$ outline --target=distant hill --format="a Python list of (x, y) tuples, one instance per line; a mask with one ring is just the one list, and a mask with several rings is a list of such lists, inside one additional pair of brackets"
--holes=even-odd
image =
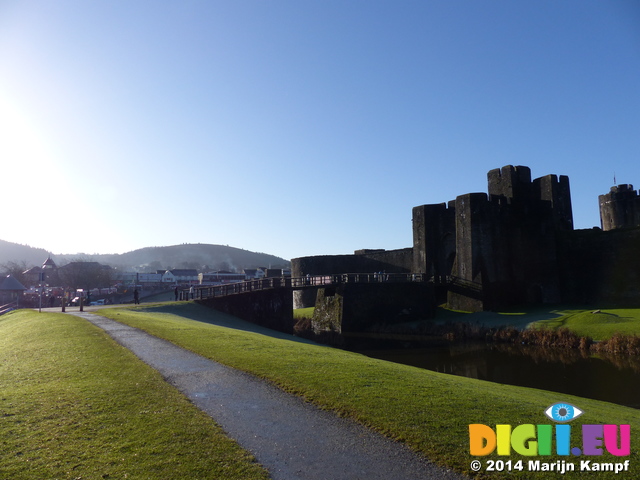
[(121, 254), (98, 254), (92, 255), (80, 254), (73, 254), (55, 255), (43, 249), (13, 243), (0, 240), (0, 266), (5, 265), (11, 262), (18, 263), (24, 262), (28, 267), (41, 265), (50, 255), (59, 266), (78, 259), (94, 261), (112, 266), (121, 270), (132, 271), (149, 272), (161, 269), (178, 268), (195, 268), (200, 271), (231, 270), (241, 271), (242, 269), (261, 267), (284, 268), (289, 267), (289, 261), (282, 258), (264, 253), (258, 253), (227, 246), (206, 244), (188, 244), (160, 247), (148, 247)]
[(2, 240), (0, 240), (0, 265), (5, 265), (11, 262), (18, 264), (25, 263), (27, 267), (42, 265), (47, 259), (50, 253), (43, 249), (31, 247), (27, 245), (18, 244)]
[(93, 260), (120, 268), (135, 269), (141, 271), (154, 271), (158, 269), (181, 268), (195, 268), (201, 271), (205, 270), (210, 271), (221, 270), (240, 271), (246, 268), (266, 267), (279, 268), (289, 267), (289, 261), (276, 256), (263, 253), (258, 253), (227, 246), (207, 244), (185, 244), (161, 247), (149, 247), (117, 255), (92, 255)]

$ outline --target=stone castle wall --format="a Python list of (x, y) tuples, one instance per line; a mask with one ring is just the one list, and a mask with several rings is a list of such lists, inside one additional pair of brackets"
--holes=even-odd
[(410, 273), (412, 268), (413, 252), (411, 248), (396, 250), (362, 250), (350, 255), (335, 255), (317, 256), (296, 258), (291, 260), (293, 277), (302, 277), (308, 275), (328, 275), (336, 273), (373, 273), (377, 272), (398, 273)]
[(432, 285), (424, 283), (407, 283), (401, 284), (385, 283), (375, 284), (343, 284), (339, 286), (319, 289), (317, 301), (312, 323), (315, 332), (334, 331), (338, 333), (357, 332), (365, 330), (369, 327), (376, 325), (387, 325), (407, 322), (432, 317), (435, 311), (434, 290)]
[(561, 237), (561, 248), (562, 254), (559, 259), (563, 297), (562, 302), (591, 304), (610, 303), (629, 305), (637, 305), (640, 299), (640, 227), (605, 231), (599, 229), (577, 230)]
[(281, 288), (279, 289), (270, 289), (244, 293), (240, 295), (230, 295), (199, 300), (195, 302), (256, 324), (279, 331), (292, 334), (294, 325), (292, 296), (289, 289)]
[(610, 193), (599, 197), (603, 230), (574, 230), (569, 180), (567, 176), (546, 175), (532, 180), (530, 168), (523, 166), (507, 166), (487, 172), (488, 193), (472, 193), (461, 195), (446, 203), (416, 206), (412, 210), (413, 248), (393, 251), (362, 251), (355, 255), (307, 257), (292, 260), (293, 276), (382, 271), (424, 273), (430, 276), (449, 278), (447, 301), (450, 307), (464, 310), (493, 310), (524, 303), (539, 303), (620, 301), (629, 302), (640, 295), (640, 197), (630, 184), (613, 187)]

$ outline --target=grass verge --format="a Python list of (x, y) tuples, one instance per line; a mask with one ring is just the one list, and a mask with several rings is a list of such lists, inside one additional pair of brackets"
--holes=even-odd
[[(476, 458), (469, 455), (468, 424), (479, 423), (494, 426), (498, 424), (548, 424), (553, 423), (543, 413), (546, 408), (560, 401), (569, 402), (584, 411), (579, 424), (630, 424), (632, 432), (640, 431), (640, 411), (603, 402), (540, 390), (504, 385), (437, 373), (413, 367), (391, 363), (332, 348), (289, 340), (215, 325), (217, 316), (229, 322), (228, 316), (191, 303), (169, 305), (131, 309), (103, 309), (100, 314), (141, 329), (209, 358), (267, 379), (287, 391), (299, 395), (321, 407), (352, 418), (406, 444), (437, 463), (471, 475), (470, 462)], [(626, 471), (625, 478), (640, 478), (639, 442), (632, 433), (631, 473)], [(621, 461), (607, 453), (601, 457), (534, 457), (551, 463), (557, 460), (575, 461), (588, 459), (603, 462)], [(489, 478), (531, 478), (532, 474), (526, 470), (522, 472), (495, 472)], [(572, 446), (581, 445), (580, 429), (577, 423), (572, 430)], [(535, 478), (557, 478), (557, 472), (535, 472)], [(599, 472), (592, 478), (619, 478), (612, 472)], [(565, 478), (584, 478), (584, 472), (566, 472)], [(522, 459), (527, 463), (528, 457), (498, 457), (493, 455), (481, 459)]]
[(222, 478), (249, 479), (269, 478), (266, 472), (238, 445), (226, 437), (219, 427), (153, 370), (124, 348), (118, 345), (100, 329), (80, 318), (69, 315), (20, 310), (0, 317), (0, 479), (98, 479), (105, 478), (172, 479)]

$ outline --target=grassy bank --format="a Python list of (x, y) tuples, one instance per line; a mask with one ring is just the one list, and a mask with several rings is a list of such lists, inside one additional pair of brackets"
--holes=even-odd
[(530, 328), (548, 328), (553, 329), (566, 328), (575, 333), (581, 336), (590, 338), (596, 341), (608, 340), (616, 334), (627, 335), (640, 335), (640, 309), (605, 309), (596, 311), (586, 310), (563, 311), (564, 315), (555, 318), (534, 322)]
[(110, 339), (102, 330), (75, 316), (22, 310), (0, 317), (0, 479), (95, 479), (108, 478), (153, 479), (220, 478), (251, 479), (267, 478), (266, 472), (253, 461), (247, 453), (226, 437), (215, 423), (163, 380), (160, 375)]
[[(632, 432), (640, 431), (640, 411), (607, 403), (539, 390), (497, 384), (432, 372), (408, 366), (390, 363), (335, 349), (249, 331), (219, 326), (214, 323), (232, 325), (234, 321), (227, 316), (190, 303), (132, 309), (103, 309), (99, 313), (147, 331), (217, 361), (255, 374), (322, 407), (352, 418), (408, 445), (438, 463), (470, 474), (469, 465), (476, 458), (469, 455), (468, 424), (479, 423), (494, 426), (498, 424), (553, 424), (543, 413), (546, 408), (560, 401), (569, 402), (584, 411), (579, 424), (630, 424)], [(640, 467), (637, 436), (632, 433), (631, 472), (625, 473), (625, 478), (639, 478)], [(532, 478), (532, 473), (491, 473), (490, 478)], [(566, 460), (576, 462), (584, 457), (561, 457), (534, 457), (544, 461)], [(573, 430), (572, 446), (580, 445), (578, 422)], [(535, 478), (557, 478), (557, 473), (535, 472)], [(591, 476), (597, 478), (619, 478), (611, 472), (603, 472)], [(611, 462), (621, 460), (607, 454), (595, 460)], [(564, 476), (570, 478), (583, 478), (584, 472), (568, 472)], [(528, 459), (514, 454), (513, 457), (487, 457), (495, 459)]]

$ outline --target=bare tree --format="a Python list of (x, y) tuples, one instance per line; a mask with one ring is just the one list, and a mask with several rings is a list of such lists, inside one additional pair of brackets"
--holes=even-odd
[(30, 268), (25, 260), (18, 262), (10, 261), (4, 264), (0, 265), (0, 269), (3, 271), (2, 276), (12, 275), (14, 278), (24, 285), (25, 285), (29, 282), (24, 274), (24, 272)]

